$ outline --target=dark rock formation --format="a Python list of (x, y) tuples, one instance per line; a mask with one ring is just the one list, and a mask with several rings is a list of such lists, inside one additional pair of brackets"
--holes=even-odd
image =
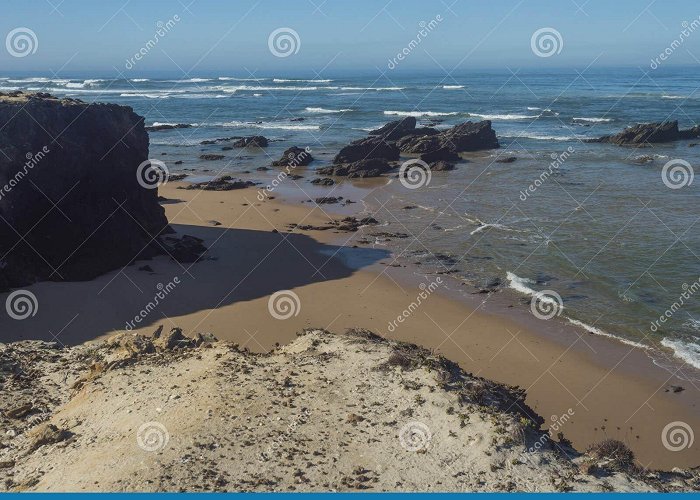
[(335, 184), (334, 180), (330, 178), (316, 178), (309, 181), (312, 182), (310, 183), (315, 185), (330, 186)]
[(430, 135), (412, 135), (406, 136), (397, 142), (397, 146), (404, 152), (422, 154), (445, 150), (457, 153), (499, 148), (499, 143), (489, 120), (478, 122), (466, 122), (444, 131)]
[(186, 186), (180, 186), (179, 189), (184, 189), (191, 190), (196, 189), (200, 190), (221, 191), (225, 191), (237, 189), (243, 189), (255, 185), (254, 182), (235, 179), (228, 175), (224, 175), (210, 181), (190, 184)]
[(416, 117), (406, 117), (400, 120), (390, 122), (378, 129), (369, 132), (369, 136), (380, 136), (386, 141), (395, 141), (407, 135), (414, 133), (416, 128)]
[(429, 164), (431, 171), (450, 171), (455, 169), (455, 165), (447, 161), (439, 160), (441, 161), (436, 161)]
[(149, 126), (145, 127), (145, 131), (159, 131), (177, 129), (181, 129), (190, 128), (193, 126), (190, 124), (161, 124), (157, 125)]
[(340, 150), (334, 159), (333, 163), (338, 164), (351, 163), (371, 159), (382, 159), (390, 161), (395, 161), (399, 159), (400, 153), (398, 147), (385, 141), (380, 137), (373, 136), (354, 141)]
[(513, 163), (513, 162), (517, 161), (517, 157), (510, 156), (512, 157), (506, 157), (495, 160), (496, 163)]
[(148, 138), (142, 118), (129, 107), (111, 104), (89, 104), (73, 99), (60, 100), (44, 94), (14, 93), (0, 96), (0, 290), (26, 285), (39, 280), (87, 280), (130, 263), (137, 256), (151, 256), (163, 252), (155, 237), (170, 230), (163, 209), (158, 203), (157, 189), (149, 189), (140, 184), (137, 171), (148, 159)]
[(285, 150), (280, 160), (273, 161), (272, 166), (278, 166), (276, 167), (285, 166), (293, 167), (300, 166), (308, 166), (314, 159), (308, 150), (294, 146)]
[(350, 163), (321, 168), (317, 172), (321, 175), (325, 175), (346, 176), (352, 178), (377, 177), (391, 170), (394, 167), (385, 159), (378, 158), (376, 159), (365, 159)]
[(238, 140), (233, 143), (232, 146), (240, 148), (243, 147), (258, 147), (260, 148), (268, 146), (268, 139), (263, 136), (252, 136), (248, 137), (245, 137)]
[(642, 145), (652, 143), (663, 143), (700, 137), (700, 126), (696, 126), (690, 129), (684, 130), (679, 130), (677, 121), (664, 122), (640, 124), (629, 127), (617, 134), (606, 136), (596, 139), (591, 139), (586, 142), (608, 143), (620, 145)]

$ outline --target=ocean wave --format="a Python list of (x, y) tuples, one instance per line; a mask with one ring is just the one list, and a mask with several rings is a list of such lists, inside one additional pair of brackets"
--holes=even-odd
[(66, 88), (76, 89), (80, 89), (94, 86), (107, 80), (99, 79), (88, 79), (81, 82), (69, 82), (65, 84)]
[(71, 81), (68, 79), (54, 79), (43, 77), (32, 77), (34, 78), (14, 79), (7, 79), (11, 83), (50, 83), (58, 85), (64, 85)]
[(481, 118), (485, 120), (516, 120), (535, 119), (540, 117), (540, 115), (533, 115), (511, 114), (489, 114), (469, 113), (470, 116), (477, 117)]
[(572, 122), (593, 123), (605, 123), (614, 121), (614, 119), (612, 118), (606, 118), (586, 117), (574, 117)]
[(665, 94), (660, 97), (663, 99), (686, 99), (686, 97), (685, 96), (671, 95)]
[(675, 357), (680, 359), (694, 367), (700, 370), (700, 344), (692, 342), (685, 342), (680, 340), (676, 340), (665, 338), (661, 342), (662, 345), (672, 350)]
[(459, 89), (463, 89), (464, 87), (464, 85), (443, 85), (442, 89), (448, 90)]
[(405, 89), (405, 87), (341, 87), (340, 90), (347, 91), (371, 91), (369, 90), (376, 91), (400, 91)]
[[(175, 126), (182, 125), (184, 124), (172, 122), (159, 122), (155, 121), (151, 126), (157, 127), (158, 126)], [(188, 123), (187, 125), (194, 127), (198, 126), (198, 124), (196, 123)]]
[(141, 97), (151, 99), (166, 99), (172, 96), (170, 94), (150, 93), (139, 93), (135, 92), (133, 93), (122, 93), (118, 96), (123, 97)]
[(649, 346), (618, 336), (609, 333), (602, 330), (598, 328), (587, 324), (578, 320), (573, 319), (568, 317), (566, 318), (569, 323), (584, 329), (589, 333), (613, 339), (622, 343), (642, 349), (647, 350), (652, 349)]
[(248, 128), (269, 129), (292, 130), (320, 130), (320, 125), (302, 124), (293, 124), (278, 122), (265, 122), (257, 123), (234, 121), (229, 121), (231, 122), (215, 123), (210, 125), (228, 128)]
[(535, 111), (540, 110), (542, 109), (539, 107), (527, 107), (527, 110), (531, 111)]
[(247, 78), (227, 77), (218, 77), (218, 80), (223, 81), (264, 81), (269, 79), (267, 78)]
[(506, 276), (509, 281), (509, 287), (518, 292), (528, 295), (534, 295), (538, 292), (528, 285), (534, 282), (532, 280), (525, 278), (520, 277), (511, 272), (507, 272)]
[(189, 78), (189, 79), (167, 80), (163, 80), (163, 82), (176, 83), (202, 83), (212, 81), (212, 79), (210, 78)]
[(146, 78), (135, 78), (128, 80), (135, 83), (139, 83), (146, 82), (150, 81), (150, 79)]
[(581, 139), (585, 139), (585, 137), (573, 136), (557, 136), (534, 134), (527, 134), (523, 133), (516, 135), (501, 135), (500, 137), (508, 138), (525, 139), (542, 140), (565, 141), (572, 141)]
[(170, 96), (175, 98), (190, 99), (213, 99), (226, 98), (230, 98), (230, 96), (225, 94), (215, 94), (193, 93), (188, 93), (184, 94), (177, 94)]
[(306, 111), (310, 113), (327, 113), (331, 114), (336, 113), (341, 113), (350, 112), (354, 110), (348, 108), (344, 109), (340, 109), (336, 110), (332, 109), (327, 109), (319, 107), (306, 107), (305, 110)]
[(332, 89), (329, 87), (307, 86), (308, 87), (292, 86), (261, 86), (242, 85), (233, 87), (222, 86), (214, 87), (214, 89), (229, 93), (235, 93), (239, 91), (252, 91), (256, 92), (263, 91), (315, 91), (321, 89)]
[(275, 83), (289, 83), (293, 82), (314, 83), (329, 83), (334, 81), (331, 79), (284, 79), (274, 78), (272, 81)]
[(458, 112), (444, 112), (422, 111), (384, 111), (383, 114), (388, 115), (404, 116), (419, 117), (430, 117), (451, 116), (458, 115)]

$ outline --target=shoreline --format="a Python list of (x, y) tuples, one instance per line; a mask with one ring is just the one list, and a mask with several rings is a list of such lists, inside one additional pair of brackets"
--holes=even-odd
[[(254, 188), (225, 192), (178, 190), (179, 183), (173, 182), (159, 188), (163, 197), (185, 201), (164, 204), (166, 215), (177, 232), (203, 238), (210, 251), (206, 261), (184, 267), (163, 257), (140, 262), (87, 283), (40, 283), (31, 287), (43, 303), (55, 306), (20, 324), (19, 335), (36, 339), (36, 332), (50, 331), (44, 341), (56, 335), (73, 344), (93, 340), (117, 332), (119, 322), (139, 311), (157, 285), (176, 274), (183, 281), (155, 314), (146, 318), (143, 328), (133, 330), (150, 334), (160, 324), (182, 327), (186, 333), (208, 332), (259, 352), (293, 340), (295, 332), (308, 327), (336, 329), (363, 327), (396, 340), (406, 341), (434, 349), (476, 375), (528, 389), (527, 403), (550, 423), (559, 415), (575, 413), (561, 431), (580, 451), (593, 442), (609, 438), (622, 439), (637, 453), (638, 461), (647, 468), (663, 468), (700, 466), (700, 455), (692, 448), (673, 453), (662, 446), (661, 433), (666, 425), (679, 420), (700, 429), (700, 420), (693, 411), (700, 391), (682, 381), (683, 393), (662, 392), (676, 381), (644, 355), (610, 339), (589, 335), (582, 339), (596, 351), (587, 353), (580, 334), (568, 345), (564, 338), (575, 330), (548, 322), (545, 330), (515, 306), (507, 316), (488, 304), (479, 310), (440, 287), (394, 332), (387, 333), (387, 323), (409, 305), (420, 291), (410, 269), (384, 266), (393, 258), (387, 250), (347, 247), (358, 233), (334, 234), (330, 231), (293, 231), (288, 239), (282, 236), (290, 223), (321, 225), (329, 219), (319, 208), (277, 199), (258, 202)], [(300, 300), (298, 314), (282, 321), (269, 314), (267, 297), (281, 289), (293, 290)], [(360, 269), (348, 266), (344, 258), (359, 259)], [(145, 263), (156, 272), (138, 271)], [(83, 309), (75, 313), (75, 304), (83, 301)], [(330, 205), (331, 215), (341, 218)]]

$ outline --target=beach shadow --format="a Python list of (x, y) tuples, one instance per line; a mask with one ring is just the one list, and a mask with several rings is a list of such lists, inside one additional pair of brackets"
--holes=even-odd
[[(65, 345), (75, 345), (109, 334), (127, 330), (127, 324), (136, 329), (164, 324), (166, 329), (177, 324), (171, 318), (270, 296), (274, 293), (320, 282), (336, 280), (350, 276), (357, 270), (389, 256), (389, 251), (365, 248), (353, 248), (322, 244), (303, 234), (215, 227), (172, 225), (178, 234), (187, 234), (201, 238), (209, 249), (198, 263), (181, 265), (166, 255), (136, 263), (123, 269), (113, 271), (88, 282), (43, 282), (24, 288), (36, 297), (35, 315), (20, 320), (11, 318), (3, 306), (0, 310), (0, 343), (27, 340), (57, 341)], [(5, 306), (9, 293), (0, 295), (0, 305)], [(207, 331), (204, 323), (197, 331)]]

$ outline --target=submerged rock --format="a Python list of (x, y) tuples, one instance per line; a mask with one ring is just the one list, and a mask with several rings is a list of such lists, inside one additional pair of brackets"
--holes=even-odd
[(232, 146), (241, 148), (242, 147), (258, 147), (260, 148), (267, 147), (269, 142), (267, 138), (263, 136), (252, 136), (248, 137), (245, 137), (233, 142)]
[(181, 129), (190, 128), (193, 126), (190, 124), (159, 124), (145, 127), (145, 131), (161, 131), (166, 130)]

